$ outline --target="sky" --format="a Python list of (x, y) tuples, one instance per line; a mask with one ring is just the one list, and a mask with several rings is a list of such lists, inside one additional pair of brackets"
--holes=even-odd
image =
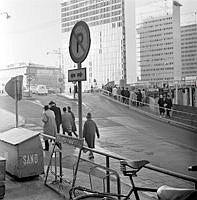
[[(12, 18), (6, 19), (5, 15), (0, 14), (0, 68), (4, 67), (9, 64), (20, 62), (31, 62), (51, 66), (58, 65), (58, 55), (51, 53), (61, 47), (61, 27), (60, 23), (61, 19), (61, 5), (60, 7), (61, 0), (0, 0), (0, 13), (4, 12), (8, 12), (11, 17)], [(136, 12), (138, 16), (141, 16), (150, 14), (151, 10), (158, 10), (163, 5), (165, 0), (136, 0)], [(194, 12), (197, 11), (197, 0), (178, 0), (183, 5), (181, 8), (181, 14), (184, 14), (186, 16), (190, 16), (190, 20), (193, 20), (195, 23), (195, 17)], [(49, 53), (47, 56), (47, 51)], [(167, 0), (168, 2), (171, 0)]]

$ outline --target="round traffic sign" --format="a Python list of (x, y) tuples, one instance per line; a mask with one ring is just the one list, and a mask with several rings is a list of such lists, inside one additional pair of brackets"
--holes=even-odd
[(83, 21), (78, 21), (73, 28), (71, 33), (69, 45), (69, 49), (70, 55), (72, 59), (75, 63), (81, 63), (84, 61), (88, 54), (90, 47), (91, 40), (90, 37), (90, 31), (88, 25)]

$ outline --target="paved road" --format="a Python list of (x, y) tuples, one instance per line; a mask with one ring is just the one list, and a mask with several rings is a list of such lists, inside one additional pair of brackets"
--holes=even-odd
[[(127, 158), (132, 159), (148, 159), (152, 164), (178, 172), (190, 175), (197, 176), (197, 175), (186, 170), (188, 165), (197, 163), (197, 134), (184, 129), (173, 126), (142, 115), (128, 109), (121, 105), (112, 102), (100, 96), (92, 94), (87, 94), (83, 96), (83, 116), (84, 118), (87, 112), (92, 112), (93, 116), (99, 127), (101, 134), (101, 139), (97, 141), (100, 146)], [(42, 124), (40, 120), (42, 109), (41, 105), (47, 104), (50, 100), (54, 100), (61, 108), (68, 105), (72, 106), (73, 110), (77, 118), (77, 101), (71, 101), (61, 97), (52, 95), (45, 97), (38, 97), (38, 101), (22, 100), (19, 104), (19, 113), (25, 117), (27, 125), (32, 126), (38, 126), (41, 128)], [(14, 112), (14, 101), (9, 97), (0, 97), (0, 103), (1, 107)]]

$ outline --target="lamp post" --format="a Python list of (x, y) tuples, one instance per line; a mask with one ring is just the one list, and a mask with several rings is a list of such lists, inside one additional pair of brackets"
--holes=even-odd
[(58, 50), (54, 50), (51, 52), (46, 52), (47, 55), (51, 54), (55, 54), (58, 55), (58, 63), (60, 71), (60, 75), (62, 77), (58, 80), (62, 80), (61, 81), (60, 94), (63, 90), (63, 88), (62, 87), (64, 83), (64, 75), (61, 61), (61, 57), (62, 55), (60, 47)]
[(0, 15), (6, 15), (6, 19), (9, 19), (11, 16), (6, 12), (0, 12)]

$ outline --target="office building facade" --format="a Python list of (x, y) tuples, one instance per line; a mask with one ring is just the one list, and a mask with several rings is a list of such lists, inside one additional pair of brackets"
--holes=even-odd
[(141, 71), (141, 81), (149, 83), (150, 85), (161, 86), (165, 83), (169, 83), (177, 80), (181, 80), (181, 46), (180, 40), (181, 42), (180, 25), (180, 6), (182, 5), (175, 1), (173, 1), (172, 9), (172, 13), (170, 15), (169, 13), (163, 16), (153, 17), (143, 21), (140, 26), (137, 30), (139, 37), (140, 50), (139, 51), (139, 64)]
[[(61, 5), (61, 16), (62, 20), (61, 24), (62, 30), (62, 51), (63, 57), (62, 64), (64, 68), (65, 76), (65, 87), (69, 88), (67, 70), (77, 68), (77, 64), (72, 61), (69, 54), (69, 41), (72, 28), (79, 21), (85, 21), (88, 25), (90, 30), (91, 42), (90, 50), (86, 60), (82, 63), (82, 67), (86, 67), (87, 75), (87, 81), (83, 81), (84, 89), (97, 86), (100, 87), (111, 81), (117, 83), (121, 80), (125, 80), (126, 83), (130, 82), (136, 78), (135, 40), (135, 17), (129, 17), (135, 15), (134, 1), (126, 0), (66, 0)], [(133, 55), (129, 56), (128, 51)], [(130, 12), (126, 12), (129, 7)], [(129, 49), (133, 49), (130, 52)]]
[(42, 65), (31, 63), (15, 63), (17, 64), (12, 64), (2, 69), (0, 69), (0, 87), (1, 87), (3, 91), (7, 82), (14, 76), (23, 75), (23, 85), (24, 89), (26, 89), (32, 86), (42, 85), (46, 85), (48, 89), (49, 88), (52, 88), (59, 92), (60, 91), (60, 87), (62, 87), (62, 81), (60, 70), (59, 68), (51, 67), (47, 67)]
[(186, 80), (193, 79), (197, 79), (197, 24), (195, 23), (196, 24), (184, 25), (186, 26), (181, 26), (181, 52), (182, 70), (182, 79)]

